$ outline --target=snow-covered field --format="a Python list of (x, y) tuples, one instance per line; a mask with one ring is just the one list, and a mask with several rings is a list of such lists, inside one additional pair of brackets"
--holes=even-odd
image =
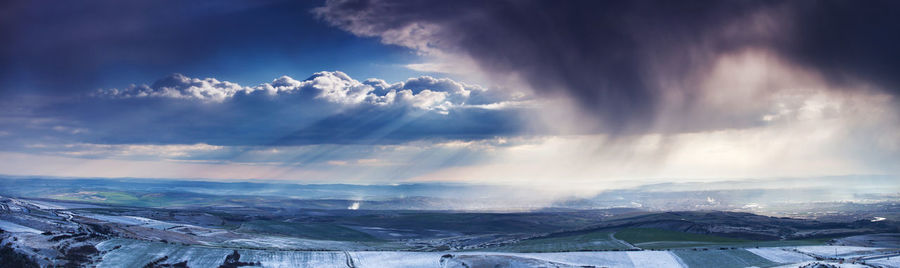
[(499, 255), (487, 254), (485, 255), (461, 255), (456, 257), (443, 260), (442, 267), (447, 268), (460, 268), (483, 267), (513, 267), (515, 268), (538, 267), (575, 268), (579, 266), (568, 265), (570, 264), (552, 262), (540, 259), (505, 255)]
[[(97, 248), (102, 251), (109, 251), (102, 256), (102, 261), (97, 267), (140, 267), (150, 262), (166, 256), (168, 257), (165, 263), (175, 263), (187, 260), (188, 267), (216, 267), (222, 264), (226, 256), (232, 253), (234, 249), (198, 246), (187, 246), (123, 239), (114, 239), (98, 244)], [(262, 267), (346, 267), (346, 256), (343, 252), (325, 251), (291, 251), (269, 250), (246, 250), (240, 249), (241, 262), (260, 262)]]
[[(528, 265), (591, 266), (631, 268), (636, 267), (768, 267), (781, 265), (785, 267), (795, 267), (800, 263), (812, 262), (811, 258), (801, 253), (788, 251), (794, 247), (786, 248), (772, 248), (696, 251), (688, 250), (666, 251), (613, 251), (591, 252), (525, 253), (477, 252), (414, 252), (392, 251), (313, 251), (237, 249), (243, 262), (260, 262), (262, 267), (347, 267), (349, 263), (357, 267), (397, 267), (401, 268), (420, 267), (441, 267), (441, 257), (446, 254), (452, 254), (453, 258), (444, 265), (460, 265), (464, 263), (479, 265), (511, 264)], [(168, 256), (166, 263), (174, 263), (188, 260), (189, 267), (218, 267), (234, 249), (226, 248), (172, 244), (125, 239), (114, 239), (99, 244), (98, 249), (105, 252), (98, 267), (139, 267), (151, 261)], [(836, 246), (811, 247), (806, 250), (822, 252), (833, 251), (848, 253), (872, 251), (872, 248), (851, 248)], [(883, 265), (896, 268), (900, 257), (889, 259), (872, 260), (868, 263)]]
[(90, 204), (74, 203), (55, 201), (30, 200), (29, 200), (26, 201), (36, 206), (41, 209), (55, 210), (58, 209), (68, 209), (89, 208), (99, 208), (102, 206), (92, 205)]
[(807, 255), (782, 248), (751, 248), (747, 250), (755, 254), (777, 263), (797, 263), (807, 261), (811, 261), (815, 259)]
[(629, 257), (632, 261), (633, 267), (683, 267), (683, 266), (679, 259), (670, 251), (633, 251), (628, 253)]
[(301, 267), (344, 268), (348, 267), (346, 254), (342, 252), (324, 252), (284, 251), (273, 251), (250, 250), (246, 251), (241, 251), (241, 262), (260, 262), (262, 267)]
[[(223, 263), (226, 256), (232, 253), (234, 249), (228, 248), (197, 246), (188, 246), (177, 244), (169, 244), (126, 239), (114, 239), (97, 244), (98, 249), (106, 252), (102, 257), (102, 261), (97, 267), (141, 267), (145, 264), (163, 257), (168, 256), (166, 263), (175, 263), (187, 260), (189, 267), (217, 267)], [(260, 250), (238, 249), (242, 262), (260, 262), (262, 267), (347, 267), (347, 259), (345, 253), (338, 251), (303, 251), (281, 250)]]
[(866, 261), (867, 263), (872, 264), (888, 267), (900, 267), (900, 256), (893, 256), (895, 257), (888, 258), (884, 258)]
[(500, 260), (507, 256), (509, 260), (532, 259), (545, 262), (558, 263), (575, 266), (583, 266), (600, 265), (604, 267), (621, 267), (625, 268), (636, 267), (682, 267), (671, 253), (666, 251), (604, 252), (570, 252), (548, 253), (505, 253), (483, 252), (452, 252), (448, 253), (436, 252), (399, 252), (381, 251), (379, 252), (354, 252), (350, 253), (357, 267), (396, 267), (400, 268), (415, 267), (440, 267), (440, 257), (445, 254), (451, 254), (457, 257), (470, 260), (476, 257), (482, 256)]
[(860, 264), (855, 264), (845, 263), (841, 264), (829, 262), (817, 261), (809, 261), (805, 262), (778, 266), (772, 268), (795, 268), (800, 267), (814, 263), (826, 263), (830, 265), (835, 265), (836, 267), (845, 268), (871, 268), (871, 266), (864, 265)]
[(479, 254), (487, 254), (516, 256), (519, 257), (540, 259), (552, 262), (562, 263), (579, 266), (584, 266), (602, 264), (607, 267), (634, 267), (631, 257), (628, 252), (620, 251), (618, 252), (612, 251), (606, 252), (568, 252), (546, 253), (476, 253)]
[(10, 232), (17, 233), (15, 232), (24, 233), (41, 233), (41, 231), (28, 227), (20, 225), (6, 221), (0, 220), (0, 229)]
[(97, 267), (141, 267), (148, 263), (164, 256), (168, 256), (171, 263), (187, 260), (189, 267), (216, 267), (222, 264), (226, 256), (232, 252), (230, 249), (194, 246), (186, 246), (126, 239), (115, 239), (103, 242), (97, 245), (98, 250), (109, 251), (102, 256), (102, 260)]
[(267, 236), (263, 236), (250, 239), (233, 239), (221, 243), (222, 246), (233, 247), (267, 248), (278, 249), (298, 249), (331, 250), (368, 250), (372, 248), (360, 243), (340, 241), (315, 240), (289, 237)]
[(434, 252), (402, 252), (380, 251), (373, 251), (371, 252), (351, 252), (350, 254), (354, 260), (354, 264), (358, 267), (382, 267), (405, 268), (432, 267), (440, 267), (440, 257), (446, 253)]
[[(298, 251), (276, 250), (250, 250), (238, 249), (242, 262), (260, 262), (263, 267), (347, 267), (347, 256), (352, 257), (352, 263), (357, 267), (440, 267), (441, 256), (449, 253), (439, 252), (402, 252), (380, 251), (361, 251), (344, 253), (339, 251)], [(174, 263), (187, 260), (190, 267), (215, 267), (222, 263), (226, 255), (230, 254), (232, 249), (211, 247), (177, 245), (124, 239), (114, 239), (99, 244), (97, 248), (105, 252), (98, 267), (138, 267), (157, 259), (168, 256), (166, 263)], [(476, 260), (480, 258), (490, 261), (519, 261), (519, 263), (558, 263), (575, 266), (600, 265), (607, 267), (681, 267), (671, 252), (659, 251), (646, 251), (642, 252), (577, 252), (555, 253), (499, 253), (477, 252), (451, 252), (458, 258), (465, 260)]]
[(880, 248), (863, 247), (853, 246), (799, 246), (797, 247), (790, 247), (800, 251), (826, 257), (854, 257), (871, 254), (875, 254), (886, 249)]
[(558, 263), (562, 263), (577, 266), (582, 266), (601, 265), (605, 267), (680, 267), (678, 261), (672, 253), (667, 251), (602, 251), (600, 252), (567, 252), (545, 253), (474, 253), (472, 254), (504, 255), (538, 259)]
[(128, 225), (137, 225), (149, 228), (164, 230), (174, 227), (180, 226), (197, 227), (183, 224), (175, 224), (167, 222), (146, 218), (134, 216), (116, 216), (110, 215), (88, 214), (81, 214), (81, 216), (92, 218), (104, 221)]

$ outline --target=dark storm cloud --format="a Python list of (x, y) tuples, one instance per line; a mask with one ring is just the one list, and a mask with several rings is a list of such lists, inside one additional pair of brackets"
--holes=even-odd
[(800, 1), (790, 2), (790, 10), (784, 17), (787, 30), (774, 46), (785, 55), (801, 63), (824, 72), (826, 76), (836, 82), (844, 82), (848, 80), (859, 80), (870, 81), (895, 94), (900, 93), (900, 33), (900, 1), (851, 1), (830, 0), (826, 1)]
[(762, 48), (815, 70), (850, 78), (871, 80), (890, 90), (896, 90), (896, 81), (900, 76), (898, 16), (900, 2), (893, 1), (541, 1), (439, 1), (333, 0), (314, 12), (334, 25), (361, 36), (379, 37), (385, 43), (406, 46), (428, 54), (468, 55), (483, 69), (494, 75), (519, 75), (538, 93), (569, 95), (588, 113), (601, 120), (606, 131), (638, 131), (650, 125), (659, 110), (662, 94), (668, 90), (681, 90), (688, 99), (699, 86), (689, 79), (693, 74), (706, 72), (720, 55), (748, 48)]

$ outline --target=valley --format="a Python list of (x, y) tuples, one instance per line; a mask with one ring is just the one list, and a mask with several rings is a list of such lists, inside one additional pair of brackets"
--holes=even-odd
[[(199, 209), (171, 209), (91, 204), (72, 201), (1, 197), (0, 227), (3, 247), (12, 255), (38, 266), (143, 267), (219, 267), (226, 264), (226, 257), (238, 251), (240, 263), (260, 267), (487, 267), (496, 264), (509, 264), (515, 267), (553, 266), (558, 267), (747, 267), (771, 267), (808, 262), (847, 262), (886, 267), (898, 267), (892, 259), (899, 251), (898, 225), (892, 221), (827, 222), (771, 217), (737, 212), (696, 211), (658, 213), (633, 210), (597, 210), (554, 212), (518, 212), (514, 213), (442, 211), (338, 210), (307, 209), (288, 212), (272, 207), (222, 207)], [(863, 233), (886, 233), (882, 235), (868, 235)]]

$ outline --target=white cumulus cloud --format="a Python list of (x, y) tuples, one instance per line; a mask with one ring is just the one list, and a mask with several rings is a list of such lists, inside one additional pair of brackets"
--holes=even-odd
[(212, 78), (190, 78), (180, 74), (175, 74), (149, 85), (134, 85), (121, 89), (100, 89), (93, 96), (113, 98), (167, 98), (197, 100), (207, 102), (223, 102), (242, 95), (265, 94), (272, 96), (287, 94), (309, 94), (316, 99), (335, 104), (350, 105), (402, 106), (445, 113), (453, 107), (461, 107), (469, 103), (480, 105), (487, 105), (513, 101), (515, 97), (490, 92), (485, 88), (456, 81), (446, 78), (437, 78), (426, 76), (411, 78), (405, 81), (390, 83), (380, 79), (369, 79), (361, 82), (340, 71), (323, 71), (301, 81), (288, 76), (282, 76), (269, 83), (264, 83), (251, 87)]

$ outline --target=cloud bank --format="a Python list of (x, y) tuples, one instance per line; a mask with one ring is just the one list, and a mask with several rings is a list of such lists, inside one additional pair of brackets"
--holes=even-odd
[(464, 108), (471, 104), (478, 105), (488, 105), (510, 100), (496, 94), (489, 94), (487, 90), (481, 87), (458, 82), (446, 78), (438, 79), (428, 76), (411, 78), (406, 81), (391, 84), (379, 79), (370, 79), (360, 82), (339, 71), (333, 72), (318, 72), (301, 82), (285, 75), (269, 83), (265, 83), (252, 87), (247, 87), (227, 81), (220, 81), (214, 78), (190, 78), (178, 73), (157, 81), (151, 85), (135, 85), (122, 89), (103, 89), (96, 92), (93, 96), (116, 98), (166, 98), (195, 100), (220, 103), (236, 98), (248, 98), (258, 95), (277, 97), (281, 95), (309, 95), (315, 99), (334, 104), (350, 106), (361, 105), (390, 107), (394, 106), (414, 108), (447, 114), (450, 108)]
[[(253, 2), (230, 0), (211, 4), (183, 5), (165, 1), (56, 5), (19, 1), (0, 12), (0, 34), (14, 37), (0, 47), (0, 97), (0, 121), (0, 173), (105, 176), (276, 179), (335, 182), (458, 181), (536, 185), (540, 188), (564, 187), (563, 192), (656, 182), (733, 178), (870, 174), (900, 174), (900, 104), (898, 100), (898, 36), (900, 1), (794, 1), (471, 1), (332, 0), (321, 3), (291, 1)], [(277, 77), (287, 71), (311, 73), (327, 68), (388, 79), (355, 79), (342, 72), (318, 72), (307, 78)], [(126, 85), (154, 79), (172, 71), (183, 72), (146, 84)], [(76, 6), (94, 12), (74, 12)]]
[[(900, 8), (896, 1), (874, 1), (863, 4), (846, 1), (693, 1), (689, 2), (639, 1), (468, 1), (431, 2), (378, 0), (330, 0), (313, 11), (316, 15), (335, 26), (360, 36), (379, 38), (383, 43), (411, 48), (435, 61), (413, 66), (434, 68), (470, 64), (469, 70), (484, 72), (493, 80), (517, 80), (533, 91), (544, 96), (565, 96), (578, 106), (583, 119), (594, 122), (594, 128), (587, 131), (609, 133), (680, 132), (752, 126), (761, 122), (745, 120), (747, 115), (728, 111), (713, 111), (731, 116), (723, 121), (701, 119), (687, 113), (660, 126), (660, 116), (702, 105), (702, 97), (711, 93), (701, 82), (721, 58), (748, 50), (762, 51), (776, 60), (787, 61), (799, 68), (821, 73), (831, 83), (847, 83), (833, 88), (853, 89), (861, 80), (895, 96), (900, 63), (895, 60), (900, 39), (893, 34), (900, 26), (900, 18), (889, 13)], [(456, 67), (444, 70), (450, 72), (468, 69)], [(711, 90), (732, 90), (726, 87)]]
[(245, 86), (212, 78), (192, 78), (177, 74), (159, 80), (149, 85), (134, 85), (119, 89), (101, 89), (86, 97), (20, 107), (10, 107), (4, 130), (9, 132), (8, 140), (27, 139), (34, 143), (37, 136), (71, 143), (122, 144), (189, 144), (270, 146), (316, 144), (390, 144), (421, 140), (459, 139), (464, 140), (489, 138), (519, 132), (528, 100), (449, 79), (424, 76), (393, 83), (378, 79), (358, 81), (341, 72), (318, 72), (306, 79), (298, 80), (285, 76), (254, 86)]

